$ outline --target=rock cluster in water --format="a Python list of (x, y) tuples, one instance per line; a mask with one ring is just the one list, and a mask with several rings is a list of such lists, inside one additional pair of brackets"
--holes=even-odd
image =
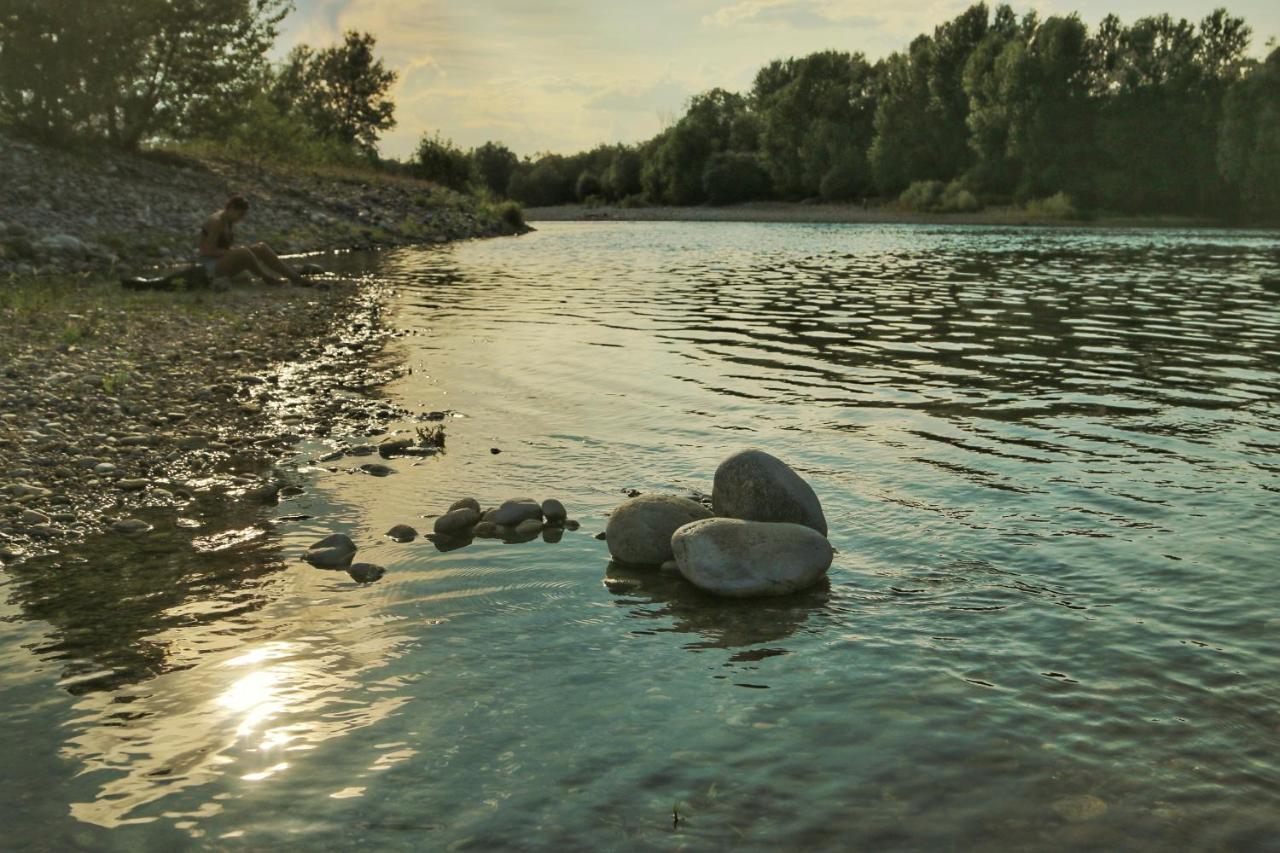
[(612, 513), (604, 536), (614, 559), (625, 564), (670, 566), (691, 583), (709, 592), (729, 597), (751, 597), (789, 594), (814, 585), (824, 577), (834, 557), (820, 501), (808, 483), (782, 461), (760, 450), (744, 450), (731, 455), (718, 466), (714, 479), (711, 511), (692, 499), (648, 494), (627, 500)]
[(540, 535), (547, 542), (558, 542), (565, 530), (578, 530), (578, 523), (567, 518), (567, 511), (558, 499), (549, 499), (539, 502), (531, 498), (513, 498), (505, 500), (495, 507), (484, 509), (476, 499), (468, 497), (456, 501), (442, 514), (435, 519), (431, 537), (439, 550), (451, 550), (468, 544), (476, 538), (491, 538), (511, 542), (530, 541)]

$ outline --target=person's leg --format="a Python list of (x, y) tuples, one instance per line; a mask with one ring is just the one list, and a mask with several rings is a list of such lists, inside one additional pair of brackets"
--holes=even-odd
[(299, 273), (279, 258), (269, 246), (262, 242), (251, 245), (250, 250), (262, 265), (285, 276), (294, 283), (302, 282), (303, 278)]
[(274, 275), (264, 267), (255, 254), (249, 248), (239, 247), (228, 251), (217, 259), (214, 270), (217, 277), (232, 277), (243, 271), (248, 270), (270, 284), (282, 284), (284, 280)]

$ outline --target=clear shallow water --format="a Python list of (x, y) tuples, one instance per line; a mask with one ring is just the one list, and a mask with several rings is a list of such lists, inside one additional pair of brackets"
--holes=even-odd
[[(545, 224), (536, 235), (356, 260), (397, 287), (393, 353), (413, 369), (385, 392), (414, 411), (453, 410), (444, 457), (395, 461), (388, 479), (317, 470), (309, 493), (270, 512), (316, 516), (262, 534), (251, 517), (222, 519), (191, 545), (180, 531), (74, 561), (1, 574), (0, 797), (10, 840), (37, 849), (214, 847), (672, 849), (1074, 849), (1265, 848), (1280, 837), (1280, 595), (1275, 590), (1280, 531), (1280, 253), (1271, 234), (721, 224)], [(677, 581), (610, 567), (605, 546), (592, 538), (625, 490), (707, 492), (717, 461), (739, 446), (760, 446), (793, 463), (822, 497), (838, 553), (826, 590), (769, 602), (715, 602)], [(510, 495), (559, 496), (584, 526), (557, 543), (479, 543), (451, 552), (379, 538), (393, 523), (415, 524), (469, 493), (490, 504)], [(303, 547), (332, 530), (348, 530), (388, 575), (369, 587), (298, 562)]]

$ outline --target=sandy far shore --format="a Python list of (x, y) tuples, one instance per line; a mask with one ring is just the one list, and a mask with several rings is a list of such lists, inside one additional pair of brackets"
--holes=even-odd
[(991, 208), (975, 213), (951, 214), (921, 214), (889, 207), (864, 208), (860, 205), (814, 204), (778, 202), (755, 202), (747, 204), (719, 207), (702, 206), (694, 207), (661, 206), (632, 208), (574, 205), (525, 208), (525, 216), (528, 221), (677, 221), (902, 224), (927, 224), (1086, 227), (1153, 227), (1174, 228), (1222, 226), (1212, 220), (1170, 216), (1152, 217), (1101, 217), (1087, 221), (1049, 219), (1032, 215), (1019, 208)]

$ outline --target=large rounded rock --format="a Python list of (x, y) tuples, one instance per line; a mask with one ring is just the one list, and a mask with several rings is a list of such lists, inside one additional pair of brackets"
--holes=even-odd
[(530, 519), (542, 519), (542, 509), (540, 504), (530, 499), (507, 500), (490, 513), (486, 514), (485, 519), (501, 526), (517, 526), (520, 522)]
[(820, 502), (810, 485), (781, 460), (760, 450), (745, 450), (734, 454), (722, 461), (715, 472), (712, 495), (714, 514), (721, 517), (762, 522), (785, 522), (806, 525), (826, 537), (828, 528)]
[(676, 530), (688, 523), (711, 517), (711, 513), (700, 504), (687, 498), (665, 495), (642, 495), (623, 502), (610, 516), (605, 533), (605, 540), (614, 559), (623, 563), (639, 565), (658, 565), (672, 559), (671, 539)]
[(473, 508), (464, 506), (437, 517), (432, 527), (435, 533), (444, 535), (455, 534), (475, 525), (480, 519), (480, 513)]
[(797, 524), (748, 521), (724, 518), (711, 518), (683, 526), (672, 536), (672, 547), (679, 572), (689, 581), (708, 592), (731, 597), (750, 597), (784, 595), (810, 587), (822, 578), (831, 564), (834, 552), (827, 539), (809, 527)]
[(312, 565), (321, 568), (344, 569), (350, 565), (351, 561), (357, 550), (355, 543), (346, 534), (333, 534), (318, 541), (311, 546), (304, 555), (304, 559)]

